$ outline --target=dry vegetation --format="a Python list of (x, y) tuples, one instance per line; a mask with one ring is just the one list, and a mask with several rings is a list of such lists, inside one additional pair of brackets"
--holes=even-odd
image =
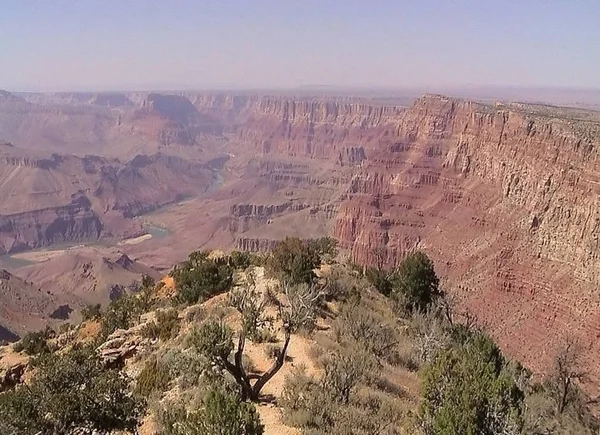
[[(504, 357), (493, 342), (480, 331), (455, 324), (428, 258), (420, 253), (410, 257), (394, 271), (366, 274), (381, 285), (381, 278), (390, 280), (388, 297), (379, 293), (369, 280), (351, 266), (323, 260), (335, 256), (335, 245), (328, 240), (316, 245), (288, 239), (267, 259), (239, 253), (230, 256), (195, 253), (160, 284), (145, 279), (138, 293), (125, 295), (103, 310), (94, 306), (85, 310), (85, 322), (58, 335), (48, 331), (27, 336), (12, 350), (31, 354), (30, 371), (36, 372), (24, 385), (17, 382), (0, 392), (0, 434), (114, 433), (118, 430), (169, 435), (200, 434), (309, 434), (530, 434), (595, 433), (597, 423), (587, 412), (579, 386), (586, 376), (578, 369), (577, 345), (569, 340), (557, 355), (555, 371), (543, 384), (532, 383), (528, 371)], [(98, 397), (121, 398), (105, 404)], [(83, 376), (76, 373), (76, 367), (85, 368)]]

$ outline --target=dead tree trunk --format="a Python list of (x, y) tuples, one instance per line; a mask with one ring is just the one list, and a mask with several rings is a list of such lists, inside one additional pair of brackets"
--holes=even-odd
[(285, 340), (284, 345), (281, 351), (273, 363), (273, 365), (262, 375), (258, 379), (253, 386), (252, 390), (254, 397), (252, 400), (258, 400), (259, 395), (261, 390), (268, 381), (280, 370), (284, 363), (286, 354), (290, 339), (291, 335), (289, 331), (286, 331), (285, 336)]
[[(246, 332), (241, 330), (233, 363), (226, 359), (223, 360), (223, 366), (234, 378), (240, 386), (242, 390), (242, 400), (258, 401), (260, 397), (260, 393), (265, 384), (274, 377), (284, 364), (287, 351), (291, 336), (290, 332), (286, 330), (284, 344), (282, 349), (270, 368), (262, 375), (249, 377), (244, 368), (242, 359), (246, 340)], [(251, 379), (256, 379), (253, 385)]]

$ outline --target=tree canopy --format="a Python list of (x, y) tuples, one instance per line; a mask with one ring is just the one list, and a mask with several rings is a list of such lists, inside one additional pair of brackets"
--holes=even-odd
[(517, 386), (500, 351), (494, 343), (480, 332), (473, 332), (463, 342), (440, 352), (431, 365), (425, 366), (422, 372), (422, 399), (420, 410), (422, 426), (426, 434), (448, 435), (460, 433), (467, 435), (493, 435), (501, 433), (520, 433), (522, 425), (522, 417), (524, 394)]
[(187, 304), (194, 304), (200, 302), (213, 295), (229, 290), (233, 283), (233, 268), (227, 264), (221, 263), (214, 259), (209, 258), (209, 251), (198, 251), (190, 254), (188, 260), (174, 268), (172, 275), (175, 279), (177, 290), (177, 299), (181, 302)]
[(407, 256), (393, 273), (392, 278), (393, 292), (396, 297), (400, 297), (406, 308), (410, 311), (423, 311), (436, 299), (442, 294), (439, 288), (439, 280), (435, 272), (433, 263), (425, 253), (418, 251)]
[(53, 354), (40, 360), (36, 375), (30, 385), (18, 387), (0, 395), (0, 433), (10, 435), (22, 435), (67, 433), (71, 429), (79, 427), (104, 431), (117, 430), (133, 430), (137, 425), (137, 421), (142, 409), (142, 404), (129, 393), (127, 378), (117, 370), (109, 370), (104, 368), (92, 349), (83, 348), (69, 351), (63, 354)]

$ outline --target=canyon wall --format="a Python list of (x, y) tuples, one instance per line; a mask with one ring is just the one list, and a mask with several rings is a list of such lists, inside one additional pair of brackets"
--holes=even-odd
[(26, 250), (39, 247), (47, 246), (58, 243), (97, 240), (102, 233), (103, 225), (99, 218), (92, 210), (90, 201), (84, 196), (78, 196), (67, 205), (27, 212), (4, 215), (0, 215), (0, 254)]
[[(138, 93), (99, 99), (90, 94), (83, 99), (92, 109), (41, 108), (18, 100), (19, 112), (10, 112), (10, 117), (21, 117), (24, 110), (33, 113), (8, 132), (16, 134), (28, 126), (40, 137), (38, 125), (52, 114), (50, 128), (60, 130), (66, 122), (81, 122), (74, 135), (80, 141), (83, 130), (90, 131), (87, 142), (111, 140), (131, 153), (139, 143), (156, 143), (164, 157), (137, 157), (129, 164), (106, 163), (85, 157), (76, 180), (64, 177), (55, 185), (37, 177), (33, 183), (8, 181), (0, 185), (0, 198), (13, 198), (2, 211), (3, 221), (29, 204), (17, 199), (16, 186), (25, 186), (36, 194), (35, 204), (46, 204), (60, 197), (59, 207), (69, 207), (72, 198), (56, 192), (85, 192), (104, 228), (120, 228), (122, 220), (204, 188), (213, 175), (197, 163), (185, 163), (183, 155), (195, 149), (207, 161), (220, 154), (232, 157), (227, 164), (228, 185), (195, 211), (200, 217), (183, 218), (182, 231), (194, 231), (193, 221), (206, 230), (211, 240), (228, 240), (239, 249), (266, 250), (279, 238), (292, 234), (307, 238), (328, 233), (339, 239), (341, 248), (356, 262), (396, 264), (410, 250), (423, 249), (434, 259), (445, 289), (459, 298), (459, 314), (468, 311), (490, 330), (507, 352), (542, 372), (565, 333), (580, 337), (593, 373), (600, 376), (600, 366), (592, 358), (600, 349), (595, 339), (600, 335), (599, 248), (600, 114), (578, 110), (518, 104), (485, 105), (432, 95), (422, 97), (409, 107), (350, 97), (241, 95), (224, 93), (182, 94), (167, 96)], [(48, 173), (70, 165), (70, 158), (49, 155), (41, 159), (5, 160), (0, 167), (11, 167), (0, 175), (6, 180), (15, 180), (28, 171)], [(94, 230), (81, 220), (69, 225)], [(165, 155), (181, 155), (180, 161), (170, 160)], [(64, 230), (47, 238), (60, 240)], [(54, 98), (68, 100), (76, 97), (65, 95)], [(0, 108), (0, 115), (8, 111), (6, 104)], [(205, 224), (199, 220), (214, 220), (214, 225)]]
[[(235, 126), (235, 137), (268, 160), (278, 158), (320, 160), (339, 167), (352, 166), (351, 174), (333, 205), (337, 212), (331, 233), (356, 262), (394, 264), (412, 249), (424, 249), (435, 261), (446, 289), (459, 297), (459, 312), (469, 312), (485, 324), (509, 353), (542, 372), (565, 334), (577, 335), (586, 350), (589, 364), (600, 374), (600, 366), (591, 359), (600, 347), (594, 340), (600, 333), (600, 313), (598, 235), (600, 219), (598, 149), (600, 142), (600, 127), (596, 119), (575, 119), (550, 107), (538, 111), (525, 105), (486, 105), (427, 95), (408, 108), (358, 104), (352, 102), (294, 101), (284, 98), (259, 98), (246, 100), (237, 111), (241, 123)], [(238, 248), (266, 249), (270, 242), (257, 237), (251, 240), (240, 238)], [(270, 177), (282, 181), (283, 174), (274, 170)], [(309, 175), (301, 182), (308, 186)]]
[(101, 238), (120, 238), (138, 235), (142, 230), (140, 224), (131, 218), (187, 197), (200, 195), (214, 184), (216, 175), (207, 163), (189, 161), (180, 157), (159, 154), (138, 156), (126, 162), (95, 156), (80, 157), (69, 155), (51, 154), (22, 149), (4, 143), (0, 148), (0, 197), (2, 204), (0, 211), (0, 254), (10, 253), (62, 243), (74, 243), (97, 240)]

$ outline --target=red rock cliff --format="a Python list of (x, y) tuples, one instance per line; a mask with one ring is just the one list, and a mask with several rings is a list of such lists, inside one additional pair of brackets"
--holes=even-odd
[(598, 233), (600, 222), (598, 149), (600, 145), (599, 123), (564, 115), (562, 109), (507, 105), (485, 105), (426, 95), (409, 108), (365, 104), (354, 101), (291, 100), (286, 98), (250, 97), (243, 101), (228, 100), (229, 108), (236, 113), (235, 131), (238, 139), (252, 144), (264, 155), (306, 157), (356, 165), (342, 197), (332, 233), (358, 262), (373, 263), (382, 257), (389, 263), (395, 263), (410, 249), (421, 248), (434, 258), (446, 288), (461, 296), (461, 307), (478, 315), (509, 353), (541, 371), (547, 364), (561, 335), (568, 332), (581, 337), (590, 355), (590, 365), (600, 375), (600, 365), (592, 361), (591, 355), (600, 349), (594, 340), (600, 333), (600, 280), (595, 272), (600, 267)]

